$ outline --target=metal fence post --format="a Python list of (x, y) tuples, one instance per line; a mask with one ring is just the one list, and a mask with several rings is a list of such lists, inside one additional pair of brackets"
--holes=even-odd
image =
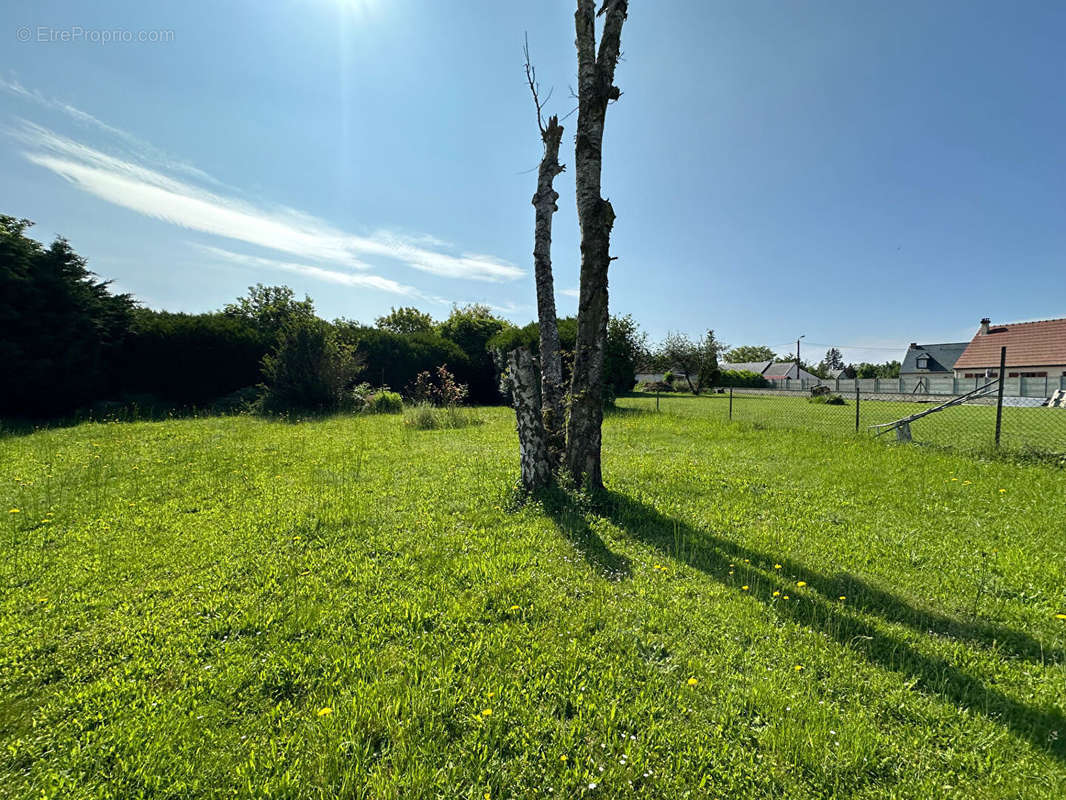
[(733, 416), (733, 387), (730, 387), (729, 392), (729, 419), (732, 420)]
[(1001, 355), (999, 371), (999, 380), (997, 400), (997, 408), (995, 434), (995, 446), (997, 449), (1000, 445), (1002, 422), (1003, 401), (1004, 395), (1006, 351), (1006, 347), (1001, 347)]
[(858, 381), (856, 379), (855, 390), (855, 432), (859, 434), (860, 426), (860, 390)]

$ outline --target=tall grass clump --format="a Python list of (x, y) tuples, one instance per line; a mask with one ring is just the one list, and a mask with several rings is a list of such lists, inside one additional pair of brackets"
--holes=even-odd
[(468, 387), (464, 384), (458, 383), (444, 364), (436, 369), (436, 376), (426, 370), (419, 374), (409, 392), (415, 403), (405, 411), (405, 425), (423, 430), (462, 428), (480, 422), (475, 414), (461, 405), (468, 395)]

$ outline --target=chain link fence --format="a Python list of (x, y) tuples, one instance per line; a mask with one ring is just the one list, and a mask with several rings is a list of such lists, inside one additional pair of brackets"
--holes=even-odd
[(902, 441), (972, 453), (997, 451), (1066, 461), (1066, 385), (1066, 380), (1010, 377), (1000, 383), (996, 369), (978, 379), (950, 378), (851, 380), (810, 382), (790, 381), (764, 388), (731, 388), (694, 398), (676, 397), (666, 394), (653, 400), (661, 410), (687, 415), (711, 416), (767, 428), (811, 430), (827, 434), (874, 437), (890, 442)]

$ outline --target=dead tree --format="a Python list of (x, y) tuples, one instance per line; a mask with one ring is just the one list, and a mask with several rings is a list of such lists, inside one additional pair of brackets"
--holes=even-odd
[[(602, 488), (601, 455), (601, 429), (603, 413), (603, 366), (608, 318), (608, 269), (610, 261), (610, 235), (615, 217), (611, 203), (601, 197), (602, 146), (607, 105), (622, 94), (614, 84), (614, 73), (620, 53), (620, 35), (627, 13), (627, 0), (605, 0), (597, 15), (594, 0), (578, 0), (575, 20), (578, 63), (578, 117), (575, 147), (575, 172), (577, 207), (581, 232), (581, 260), (577, 333), (566, 444), (566, 468), (576, 485), (594, 489)], [(599, 46), (596, 41), (596, 18), (605, 15)]]
[(522, 486), (526, 491), (533, 491), (549, 483), (562, 461), (565, 445), (562, 371), (551, 259), (552, 218), (557, 208), (558, 193), (553, 188), (553, 180), (565, 168), (557, 161), (563, 129), (555, 115), (544, 122), (543, 107), (548, 98), (541, 99), (534, 69), (530, 60), (527, 41), (524, 49), (526, 75), (537, 113), (537, 122), (543, 145), (543, 155), (539, 166), (537, 190), (532, 199), (535, 212), (534, 262), (537, 293), (539, 338), (539, 384), (537, 378), (537, 365), (526, 347), (515, 348), (508, 355), (508, 378), (516, 415), (516, 425), (519, 438)]
[(543, 152), (538, 172), (537, 190), (532, 199), (535, 210), (535, 228), (534, 259), (538, 314), (542, 419), (552, 473), (561, 465), (565, 447), (564, 390), (551, 258), (552, 226), (553, 215), (558, 210), (557, 201), (559, 196), (553, 187), (554, 178), (566, 168), (559, 163), (558, 156), (563, 130), (556, 115), (549, 117), (545, 125), (542, 114), (543, 102), (539, 95), (539, 85), (530, 61), (527, 41), (525, 48), (526, 75), (536, 109), (538, 126), (543, 144)]

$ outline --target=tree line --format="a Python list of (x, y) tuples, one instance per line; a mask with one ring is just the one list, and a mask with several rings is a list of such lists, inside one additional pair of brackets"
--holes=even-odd
[[(7, 376), (0, 397), (0, 417), (30, 419), (56, 418), (103, 405), (135, 404), (144, 409), (209, 409), (227, 411), (257, 403), (266, 411), (331, 411), (343, 406), (344, 393), (360, 382), (410, 395), (420, 374), (444, 367), (467, 388), (468, 401), (478, 404), (501, 403), (499, 356), (489, 343), (529, 334), (481, 304), (455, 308), (439, 322), (416, 308), (395, 308), (368, 325), (344, 318), (328, 321), (318, 318), (311, 297), (298, 298), (290, 287), (257, 285), (221, 309), (200, 314), (147, 309), (91, 272), (84, 259), (60, 236), (48, 247), (27, 235), (32, 222), (0, 214), (0, 354)], [(615, 392), (631, 390), (642, 341), (636, 323), (629, 317), (612, 320), (608, 364)], [(564, 351), (572, 353), (576, 337), (576, 320), (561, 319)]]

